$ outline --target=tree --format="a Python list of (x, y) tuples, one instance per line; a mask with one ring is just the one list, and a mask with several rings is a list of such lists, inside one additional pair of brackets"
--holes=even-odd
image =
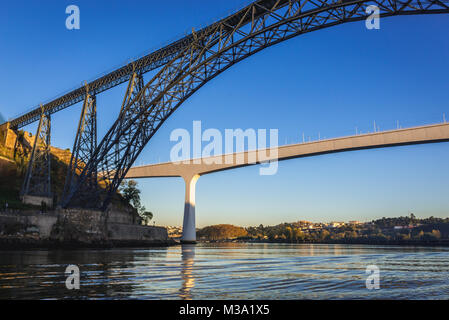
[(134, 180), (122, 181), (119, 191), (122, 192), (121, 193), (125, 201), (136, 209), (138, 214), (141, 216), (146, 224), (153, 218), (153, 213), (146, 211), (146, 209), (141, 203), (140, 195), (141, 191), (137, 187), (138, 183)]
[(265, 232), (266, 232), (264, 227), (263, 224), (260, 224), (258, 228), (258, 230), (262, 238), (266, 235)]
[(410, 235), (405, 233), (400, 233), (396, 235), (396, 238), (399, 240), (405, 241), (406, 240), (410, 240)]
[(129, 180), (127, 181), (123, 181), (121, 184), (119, 191), (121, 192), (123, 197), (127, 203), (131, 204), (134, 208), (139, 209), (141, 208), (140, 197), (140, 191), (137, 187), (137, 182), (133, 180)]
[(423, 239), (424, 237), (424, 232), (423, 230), (419, 230), (421, 231), (413, 238), (418, 239)]
[(291, 227), (289, 226), (288, 226), (284, 229), (283, 234), (285, 237), (287, 239), (291, 241), (293, 240), (293, 231)]
[(305, 237), (305, 235), (300, 228), (296, 228), (294, 229), (295, 235), (295, 239), (298, 241), (304, 241)]
[(322, 241), (326, 240), (330, 238), (330, 234), (329, 231), (325, 230), (321, 230), (320, 233), (320, 240)]
[(215, 225), (206, 227), (199, 230), (197, 234), (199, 238), (205, 238), (211, 240), (215, 240), (232, 239), (241, 237), (245, 237), (248, 235), (247, 230), (241, 227), (231, 225), (227, 224), (221, 224), (219, 225)]
[(141, 213), (140, 214), (140, 215), (143, 219), (143, 221), (145, 225), (149, 225), (150, 222), (153, 217), (153, 213), (151, 212), (145, 211)]
[(441, 238), (441, 234), (439, 230), (432, 230), (431, 235), (432, 233), (432, 235), (435, 239), (439, 239)]

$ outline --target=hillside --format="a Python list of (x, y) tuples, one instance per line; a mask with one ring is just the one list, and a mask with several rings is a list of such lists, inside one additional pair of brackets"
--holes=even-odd
[[(33, 206), (22, 204), (20, 200), (19, 195), (22, 184), (31, 153), (35, 137), (24, 131), (15, 132), (9, 129), (7, 139), (5, 137), (5, 132), (0, 133), (0, 203), (3, 208), (7, 200), (8, 207), (14, 209), (19, 209), (32, 208)], [(56, 197), (60, 196), (63, 190), (66, 174), (71, 155), (70, 151), (57, 148), (51, 146), (51, 172), (52, 190)], [(14, 146), (16, 149), (14, 153)]]
[[(0, 205), (3, 209), (6, 201), (10, 209), (24, 209), (33, 208), (33, 206), (22, 204), (19, 196), (29, 160), (31, 155), (32, 147), (35, 137), (30, 133), (23, 131), (16, 132), (8, 129), (9, 130), (0, 130)], [(71, 153), (69, 149), (62, 149), (51, 146), (51, 186), (56, 202), (60, 199), (63, 191), (68, 168), (71, 157)], [(113, 202), (118, 207), (130, 207), (119, 194)]]
[(247, 232), (244, 228), (228, 224), (221, 224), (219, 225), (215, 225), (206, 227), (198, 230), (197, 234), (198, 238), (208, 240), (218, 240), (233, 239), (247, 236)]

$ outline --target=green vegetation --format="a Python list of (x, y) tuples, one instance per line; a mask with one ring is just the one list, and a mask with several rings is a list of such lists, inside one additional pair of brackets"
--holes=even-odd
[(274, 226), (261, 226), (244, 228), (228, 225), (222, 225), (206, 227), (198, 231), (198, 237), (203, 239), (212, 240), (220, 240), (233, 239), (257, 241), (308, 243), (398, 243), (407, 242), (414, 243), (449, 242), (449, 218), (444, 219), (432, 217), (423, 219), (418, 219), (412, 213), (410, 217), (388, 218), (384, 218), (367, 223), (342, 224), (341, 226), (335, 227), (322, 223), (310, 223), (306, 222), (284, 223)]
[(24, 210), (28, 209), (37, 208), (37, 207), (25, 204), (24, 204), (20, 201), (19, 194), (20, 187), (11, 188), (10, 186), (0, 185), (0, 205), (2, 210), (6, 207), (6, 203), (8, 205), (8, 209), (13, 209)]
[(153, 213), (152, 212), (144, 211), (144, 212), (140, 214), (143, 219), (143, 221), (145, 225), (149, 225), (151, 220), (152, 220), (153, 216)]
[(134, 208), (135, 208), (137, 212), (144, 222), (147, 226), (153, 217), (153, 213), (146, 211), (146, 209), (141, 203), (140, 196), (141, 192), (138, 188), (138, 183), (134, 180), (126, 180), (122, 182), (119, 191), (121, 194), (124, 201), (129, 204)]
[(125, 201), (132, 205), (135, 209), (140, 210), (142, 208), (140, 200), (140, 195), (141, 191), (137, 188), (137, 182), (133, 180), (123, 180), (121, 184), (119, 190), (121, 193)]
[(249, 234), (247, 232), (244, 228), (226, 224), (217, 225), (209, 226), (199, 230), (197, 233), (198, 238), (202, 239), (201, 238), (209, 240), (218, 240), (233, 239), (245, 237)]
[(432, 241), (449, 239), (449, 218), (444, 219), (431, 217), (426, 219), (417, 219), (413, 214), (409, 217), (389, 218), (384, 218), (363, 224), (348, 224), (338, 227), (317, 227), (309, 229), (305, 229), (296, 223), (286, 223), (271, 227), (263, 227), (263, 226), (247, 228), (249, 236), (256, 239), (265, 239), (273, 241), (302, 242), (355, 242), (416, 241)]

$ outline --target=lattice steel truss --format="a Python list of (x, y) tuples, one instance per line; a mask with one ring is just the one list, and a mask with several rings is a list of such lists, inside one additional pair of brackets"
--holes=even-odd
[[(88, 161), (93, 157), (97, 142), (96, 119), (96, 99), (87, 93), (87, 98), (84, 103), (76, 137), (74, 147), (65, 185), (62, 202), (67, 198), (79, 179), (78, 178)], [(86, 178), (86, 185), (81, 189), (82, 196), (78, 198), (84, 201), (88, 198), (88, 202), (97, 201), (101, 198), (101, 189), (98, 184), (97, 171), (93, 170), (89, 177)], [(140, 73), (134, 72), (130, 78), (122, 104), (121, 111), (131, 102), (144, 87), (143, 77)], [(119, 150), (131, 142), (129, 139), (117, 137), (118, 143), (116, 147), (116, 154), (119, 155)], [(128, 111), (133, 114), (139, 110), (131, 109)], [(78, 202), (76, 206), (82, 206), (82, 202)], [(89, 92), (88, 85), (85, 90)]]
[(74, 199), (78, 200), (82, 197), (81, 192), (91, 172), (97, 170), (107, 192), (98, 204), (105, 209), (126, 174), (144, 147), (168, 117), (187, 99), (206, 83), (231, 66), (265, 48), (299, 35), (343, 23), (364, 20), (368, 17), (365, 9), (371, 5), (377, 6), (381, 17), (421, 14), (449, 13), (448, 0), (440, 1), (431, 0), (427, 1), (413, 0), (405, 1), (383, 0), (376, 1), (320, 0), (309, 1), (289, 0), (258, 0), (236, 13), (198, 32), (192, 31), (193, 41), (168, 63), (142, 88), (135, 98), (127, 102), (117, 119), (96, 149), (95, 154), (83, 170), (80, 180), (63, 203), (64, 207), (74, 205)]
[(21, 196), (38, 196), (52, 198), (50, 173), (51, 167), (50, 142), (51, 140), (51, 119), (49, 115), (42, 111), (38, 126), (32, 151), (30, 159), (21, 191)]
[[(129, 81), (128, 85), (123, 102), (121, 108), (120, 114), (123, 113), (123, 117), (119, 118), (119, 124), (118, 122), (119, 130), (116, 132), (120, 133), (124, 131), (122, 130), (126, 124), (124, 120), (140, 112), (142, 107), (139, 103), (131, 104), (131, 103), (137, 96), (141, 92), (144, 87), (144, 82), (143, 77), (141, 73), (134, 72), (131, 77)], [(132, 141), (130, 134), (125, 136), (116, 136), (117, 143), (116, 148), (116, 160), (117, 164), (120, 160), (120, 150), (128, 146)], [(128, 109), (127, 106), (131, 106)]]
[[(193, 36), (189, 35), (179, 40), (149, 54), (135, 61), (109, 73), (93, 81), (88, 84), (92, 94), (96, 95), (128, 81), (136, 71), (141, 74), (154, 70), (163, 66), (174, 58), (184, 48), (190, 44)], [(59, 97), (43, 105), (45, 112), (52, 114), (85, 100), (85, 88), (82, 86)], [(40, 116), (40, 107), (25, 113), (10, 121), (11, 127), (17, 129), (25, 126), (39, 120)]]
[[(63, 198), (66, 197), (72, 188), (78, 181), (78, 177), (88, 162), (93, 158), (95, 150), (97, 146), (97, 114), (96, 97), (89, 94), (89, 90), (86, 85), (86, 97), (82, 109), (70, 162), (68, 169), (64, 187)], [(85, 188), (83, 190), (83, 194), (97, 192), (97, 174), (96, 170), (92, 170), (86, 178)]]

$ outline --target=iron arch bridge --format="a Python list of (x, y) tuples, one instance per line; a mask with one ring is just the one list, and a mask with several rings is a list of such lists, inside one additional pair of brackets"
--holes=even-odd
[[(387, 17), (405, 15), (449, 13), (449, 0), (408, 0), (404, 1), (386, 0), (258, 0), (232, 15), (196, 32), (192, 29), (192, 34), (180, 42), (175, 43), (176, 47), (170, 56), (162, 56), (159, 64), (164, 66), (148, 83), (144, 84), (142, 74), (150, 67), (134, 64), (123, 71), (129, 83), (119, 116), (102, 140), (93, 150), (84, 165), (77, 167), (80, 173), (79, 179), (73, 179), (66, 187), (62, 203), (63, 207), (97, 204), (99, 208), (106, 209), (121, 182), (145, 146), (169, 116), (187, 99), (208, 82), (235, 64), (266, 48), (302, 34), (345, 23), (368, 19), (367, 7), (373, 5), (379, 8), (379, 17)], [(107, 192), (92, 191), (92, 180), (98, 173), (98, 183), (105, 186)], [(87, 100), (98, 92), (99, 88), (91, 89), (86, 85), (86, 91), (79, 95)], [(82, 140), (82, 132), (78, 130), (77, 141)]]

